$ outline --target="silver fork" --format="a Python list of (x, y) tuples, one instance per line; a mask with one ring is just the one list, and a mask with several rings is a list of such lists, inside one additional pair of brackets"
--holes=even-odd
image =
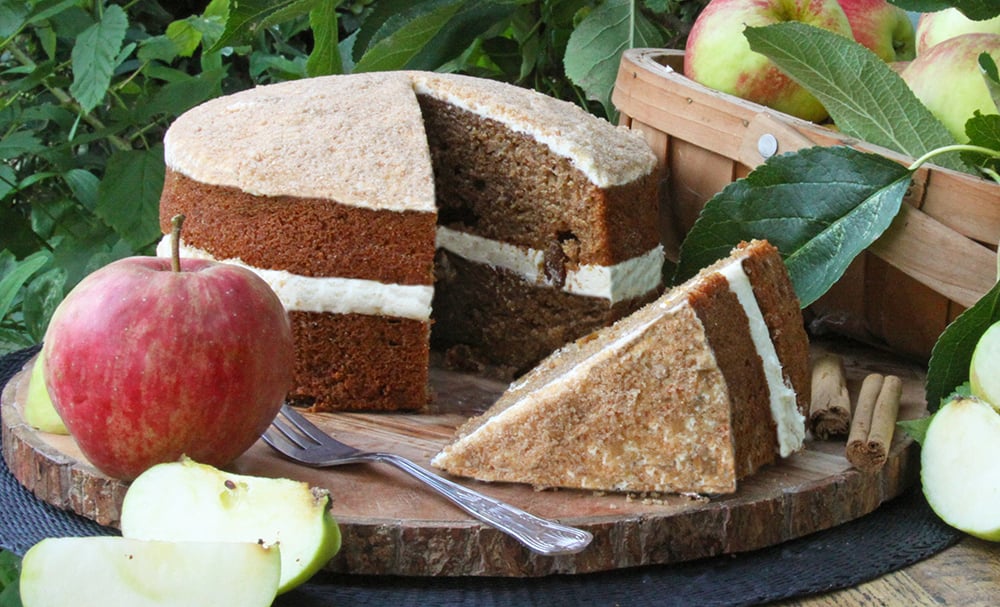
[(283, 405), (279, 415), (262, 437), (266, 443), (287, 457), (309, 466), (323, 467), (371, 461), (388, 463), (418, 479), (478, 519), (513, 537), (535, 553), (551, 556), (577, 553), (583, 550), (593, 539), (589, 532), (542, 518), (448, 480), (430, 472), (403, 457), (391, 453), (362, 451), (334, 439), (288, 405)]

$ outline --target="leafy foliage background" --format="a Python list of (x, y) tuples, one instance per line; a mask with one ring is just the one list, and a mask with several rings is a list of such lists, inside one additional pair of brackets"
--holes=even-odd
[(164, 175), (162, 135), (174, 118), (204, 100), (261, 84), (327, 74), (396, 69), (418, 69), (459, 72), (520, 84), (577, 103), (597, 115), (616, 119), (609, 98), (622, 51), (632, 46), (682, 46), (690, 25), (707, 0), (278, 0), (256, 0), (193, 2), (46, 0), (0, 0), (0, 323), (0, 355), (40, 341), (56, 305), (83, 276), (117, 258), (151, 253), (159, 236), (157, 208)]

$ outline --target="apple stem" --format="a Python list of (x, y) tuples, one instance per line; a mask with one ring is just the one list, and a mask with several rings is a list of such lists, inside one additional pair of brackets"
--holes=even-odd
[(172, 226), (171, 237), (171, 267), (174, 272), (181, 272), (180, 259), (180, 238), (181, 230), (184, 219), (184, 214), (179, 214), (172, 217), (171, 222)]
[[(994, 158), (1000, 158), (1000, 150), (969, 144), (955, 144), (937, 148), (930, 151), (915, 160), (907, 169), (912, 172), (915, 171), (923, 164), (935, 156), (950, 152), (960, 152), (964, 151), (978, 153)], [(995, 181), (996, 179), (994, 175), (990, 175)]]

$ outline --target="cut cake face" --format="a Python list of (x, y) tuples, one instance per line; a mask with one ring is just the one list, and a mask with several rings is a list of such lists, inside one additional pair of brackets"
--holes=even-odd
[(558, 350), (506, 391), (494, 406), (459, 429), (457, 439), (434, 458), (432, 464), (454, 474), (484, 480), (528, 483), (540, 487), (560, 487), (612, 491), (720, 494), (735, 492), (738, 479), (801, 448), (805, 433), (804, 422), (805, 395), (809, 395), (808, 344), (799, 307), (778, 251), (764, 241), (742, 244), (732, 254), (625, 319)]

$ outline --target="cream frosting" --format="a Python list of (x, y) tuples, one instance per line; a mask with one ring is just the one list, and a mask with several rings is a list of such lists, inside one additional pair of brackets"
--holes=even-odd
[(723, 266), (719, 271), (728, 281), (730, 290), (736, 295), (749, 321), (751, 338), (761, 359), (770, 395), (770, 405), (772, 417), (776, 423), (779, 453), (784, 458), (801, 448), (805, 437), (804, 417), (798, 410), (795, 391), (787, 384), (783, 376), (781, 364), (748, 277), (740, 261)]
[[(427, 321), (430, 317), (433, 287), (429, 285), (409, 285), (387, 284), (371, 280), (331, 277), (311, 277), (294, 274), (282, 270), (262, 269), (248, 265), (238, 258), (218, 260), (209, 252), (181, 243), (180, 248), (181, 257), (204, 259), (233, 264), (249, 269), (261, 277), (275, 292), (286, 309), (292, 311), (379, 315)], [(157, 254), (162, 257), (170, 256), (170, 235), (161, 240), (157, 248)]]
[[(183, 257), (206, 259), (238, 265), (253, 271), (269, 283), (287, 310), (339, 313), (355, 313), (427, 320), (431, 315), (432, 286), (388, 284), (370, 280), (333, 277), (309, 277), (278, 270), (254, 267), (237, 258), (218, 260), (210, 252), (182, 243), (180, 252)], [(648, 293), (659, 285), (663, 258), (663, 248), (659, 246), (645, 254), (611, 266), (585, 265), (568, 273), (562, 290), (577, 295), (604, 298), (613, 304)], [(550, 284), (544, 273), (544, 254), (540, 251), (480, 237), (439, 226), (437, 232), (437, 246), (471, 261), (515, 272), (528, 282), (536, 284)], [(170, 235), (163, 237), (157, 248), (157, 255), (164, 257), (170, 256)]]
[[(611, 266), (587, 264), (568, 271), (562, 289), (568, 293), (606, 299), (613, 303), (628, 300), (648, 293), (660, 284), (664, 252), (659, 245), (644, 254)], [(442, 226), (437, 227), (437, 246), (476, 263), (502, 268), (518, 274), (531, 284), (551, 284), (544, 273), (544, 252), (482, 237)]]

